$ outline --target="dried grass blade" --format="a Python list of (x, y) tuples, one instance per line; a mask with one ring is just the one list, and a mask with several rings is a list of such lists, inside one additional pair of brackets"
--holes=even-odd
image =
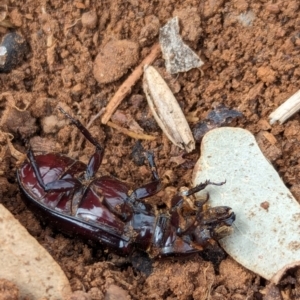
[(195, 142), (188, 123), (176, 99), (167, 84), (153, 66), (145, 66), (144, 73), (143, 88), (150, 108), (158, 124), (169, 139), (177, 146), (190, 152), (195, 149)]

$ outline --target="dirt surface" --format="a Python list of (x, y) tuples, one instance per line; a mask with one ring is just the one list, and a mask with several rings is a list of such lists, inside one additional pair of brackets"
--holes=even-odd
[[(222, 104), (243, 113), (243, 117), (231, 125), (249, 129), (255, 135), (264, 153), (268, 157), (296, 198), (300, 201), (300, 150), (300, 117), (298, 113), (283, 125), (269, 126), (268, 116), (280, 104), (299, 89), (300, 65), (300, 6), (298, 1), (253, 1), (193, 0), (143, 1), (139, 0), (123, 1), (95, 1), (91, 0), (65, 1), (59, 0), (39, 1), (35, 0), (19, 1), (8, 1), (8, 17), (14, 28), (0, 27), (0, 36), (15, 30), (24, 37), (28, 44), (28, 50), (23, 61), (9, 73), (0, 73), (1, 130), (15, 136), (11, 143), (20, 153), (26, 153), (29, 141), (34, 151), (61, 152), (86, 162), (94, 150), (90, 143), (81, 142), (80, 133), (72, 127), (56, 109), (58, 104), (71, 112), (85, 124), (104, 107), (133, 69), (149, 52), (152, 45), (158, 41), (158, 29), (173, 16), (179, 16), (183, 39), (205, 62), (202, 71), (194, 69), (186, 73), (172, 76), (165, 73), (163, 60), (160, 56), (153, 64), (165, 78), (180, 104), (192, 128), (205, 119), (210, 111)], [(198, 255), (192, 258), (155, 261), (149, 276), (137, 270), (127, 260), (101, 248), (92, 247), (79, 240), (67, 237), (42, 224), (25, 206), (21, 199), (16, 180), (15, 172), (22, 157), (8, 147), (6, 136), (3, 132), (0, 136), (1, 151), (0, 186), (1, 201), (53, 257), (57, 261), (68, 277), (73, 291), (82, 291), (76, 299), (264, 299), (300, 299), (300, 273), (296, 270), (288, 275), (278, 287), (268, 287), (268, 282), (243, 268), (227, 257), (217, 266), (206, 260), (210, 255)], [(134, 131), (141, 131), (159, 138), (154, 141), (142, 141), (143, 148), (154, 151), (159, 172), (165, 187), (190, 186), (193, 166), (199, 155), (199, 143), (195, 152), (187, 155), (170, 143), (150, 116), (140, 79), (119, 107), (113, 121)], [(108, 126), (103, 125), (98, 118), (90, 128), (91, 133), (107, 148), (100, 173), (114, 175), (134, 188), (150, 180), (151, 172), (147, 166), (136, 164), (131, 155), (137, 141)], [(165, 194), (164, 190), (148, 201), (157, 205), (162, 205)], [(119, 49), (129, 44), (135, 49), (134, 58)], [(108, 70), (98, 76), (100, 83), (93, 77), (99, 67)], [(104, 55), (94, 67), (94, 62), (99, 52)], [(117, 58), (113, 62), (112, 50)]]

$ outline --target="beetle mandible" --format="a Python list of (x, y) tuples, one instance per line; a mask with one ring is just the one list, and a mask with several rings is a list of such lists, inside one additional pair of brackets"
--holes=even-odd
[(154, 160), (154, 155), (150, 152), (146, 152), (146, 156), (152, 171), (153, 180), (132, 191), (127, 184), (113, 177), (108, 176), (96, 177), (96, 173), (101, 165), (104, 149), (92, 136), (82, 123), (70, 115), (61, 108), (58, 109), (79, 129), (86, 139), (95, 146), (95, 152), (91, 157), (87, 165), (62, 154), (50, 153), (36, 156), (30, 148), (27, 155), (28, 159), (17, 171), (17, 177), (24, 201), (31, 210), (51, 225), (64, 233), (99, 243), (123, 255), (127, 255), (138, 249), (147, 252), (151, 258), (194, 253), (202, 250), (229, 232), (235, 216), (230, 207), (222, 206), (204, 209), (204, 204), (207, 200), (199, 204), (193, 215), (189, 215), (183, 227), (182, 222), (182, 208), (185, 203), (185, 197), (190, 196), (203, 189), (208, 185), (220, 185), (224, 184), (207, 181), (184, 192), (178, 192), (171, 200), (171, 208), (157, 212), (152, 205), (148, 204), (144, 199), (157, 193), (161, 188), (161, 183)]

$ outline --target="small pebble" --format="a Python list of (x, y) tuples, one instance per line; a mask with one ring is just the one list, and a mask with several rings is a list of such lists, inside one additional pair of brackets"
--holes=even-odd
[(137, 43), (126, 40), (115, 40), (107, 43), (100, 51), (95, 60), (94, 65), (93, 72), (94, 76), (98, 83), (103, 84), (112, 82), (120, 78), (133, 66), (138, 62), (139, 56), (139, 48)]
[(261, 66), (263, 67), (258, 68), (257, 73), (257, 77), (258, 75), (259, 79), (265, 83), (269, 84), (273, 83), (276, 79), (276, 75), (275, 71), (273, 71), (270, 67), (266, 66)]
[(97, 13), (94, 11), (88, 11), (90, 12), (83, 13), (81, 18), (82, 26), (88, 29), (94, 29), (96, 27), (98, 20)]
[(32, 117), (29, 111), (25, 110), (19, 110), (11, 106), (7, 105), (7, 108), (5, 109), (1, 118), (0, 127), (6, 132), (7, 132), (20, 135), (22, 139), (25, 139), (34, 134), (37, 130), (36, 119)]
[(84, 84), (80, 83), (76, 84), (74, 87), (73, 85), (71, 92), (72, 90), (72, 94), (77, 96), (81, 94), (82, 94), (86, 87)]
[(112, 284), (107, 288), (107, 291), (105, 295), (104, 300), (118, 300), (122, 299), (123, 300), (127, 299), (129, 300), (130, 298), (130, 297), (127, 291), (124, 290), (120, 287), (116, 285)]
[(59, 120), (59, 118), (55, 115), (51, 115), (49, 116), (45, 116), (45, 117), (41, 119), (41, 126), (43, 130), (43, 132), (47, 134), (50, 133), (55, 133), (66, 124), (65, 120)]
[(146, 46), (151, 45), (151, 44), (156, 36), (158, 36), (159, 32), (160, 24), (159, 20), (156, 16), (152, 15), (149, 16), (145, 18), (146, 22), (146, 23), (144, 27), (142, 27), (139, 38), (139, 41), (142, 46)]
[(24, 56), (27, 51), (27, 45), (25, 40), (22, 36), (15, 32), (10, 32), (12, 33), (9, 33), (4, 36), (0, 45), (0, 72), (9, 72), (15, 67), (23, 60)]

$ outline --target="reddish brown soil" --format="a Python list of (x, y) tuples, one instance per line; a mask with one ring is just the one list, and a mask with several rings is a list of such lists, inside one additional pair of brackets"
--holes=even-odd
[[(22, 153), (26, 153), (26, 142), (30, 142), (35, 151), (56, 151), (65, 153), (86, 162), (94, 149), (88, 142), (78, 146), (79, 132), (72, 127), (66, 126), (66, 122), (55, 108), (59, 104), (70, 109), (85, 124), (104, 107), (131, 71), (118, 77), (114, 72), (112, 78), (121, 78), (112, 82), (99, 85), (93, 76), (93, 63), (96, 56), (110, 40), (127, 40), (139, 44), (139, 63), (147, 54), (151, 46), (157, 42), (158, 25), (162, 26), (174, 15), (179, 15), (184, 41), (206, 61), (202, 73), (197, 69), (175, 76), (167, 75), (164, 70), (164, 60), (160, 57), (153, 63), (164, 75), (180, 104), (192, 127), (205, 118), (208, 112), (220, 104), (242, 112), (244, 116), (234, 125), (246, 128), (256, 135), (262, 148), (296, 198), (300, 201), (300, 136), (299, 113), (283, 125), (269, 126), (268, 115), (280, 104), (299, 89), (300, 65), (300, 9), (298, 0), (284, 1), (247, 0), (237, 1), (212, 0), (124, 1), (96, 1), (90, 0), (66, 1), (58, 0), (42, 1), (32, 0), (22, 1), (10, 0), (9, 5), (9, 17), (15, 28), (27, 41), (30, 49), (23, 63), (8, 74), (0, 74), (1, 131), (14, 134), (13, 146)], [(217, 271), (212, 264), (199, 256), (183, 260), (155, 261), (152, 274), (148, 277), (123, 262), (121, 258), (102, 249), (95, 249), (81, 241), (66, 237), (41, 224), (21, 201), (15, 175), (17, 161), (7, 147), (5, 136), (1, 135), (0, 200), (56, 260), (69, 278), (73, 291), (84, 291), (93, 299), (102, 299), (111, 297), (138, 299), (263, 299), (300, 299), (299, 272), (292, 273), (277, 289), (268, 287), (266, 281), (240, 266), (229, 258), (222, 261)], [(142, 141), (144, 148), (154, 150), (159, 173), (167, 186), (190, 186), (193, 166), (199, 155), (199, 143), (196, 152), (182, 158), (182, 151), (171, 145), (156, 124), (150, 113), (139, 81), (119, 108), (119, 114), (115, 116), (115, 121), (136, 121), (145, 133), (158, 136), (155, 142)], [(135, 187), (151, 179), (151, 174), (146, 166), (137, 166), (130, 156), (136, 143), (133, 139), (101, 123), (99, 119), (90, 128), (93, 135), (106, 146), (105, 156), (100, 173), (113, 175)], [(83, 12), (96, 11), (96, 19), (82, 19)], [(162, 192), (151, 201), (158, 204), (164, 196)], [(0, 34), (4, 35), (8, 30), (0, 26)], [(107, 66), (115, 66), (114, 62), (106, 61)]]

